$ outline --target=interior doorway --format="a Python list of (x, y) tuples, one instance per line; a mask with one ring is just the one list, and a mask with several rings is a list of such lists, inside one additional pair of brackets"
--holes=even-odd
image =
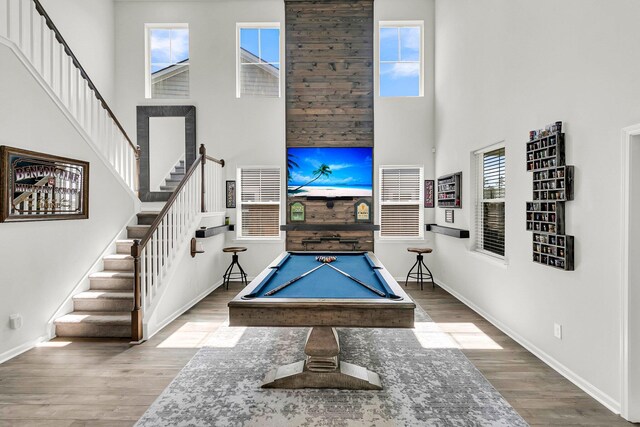
[(623, 203), (622, 216), (622, 281), (621, 304), (622, 325), (621, 380), (621, 415), (626, 419), (633, 422), (640, 422), (640, 309), (640, 257), (640, 124), (623, 129), (622, 141), (623, 145), (622, 162), (622, 187), (623, 191), (622, 196)]

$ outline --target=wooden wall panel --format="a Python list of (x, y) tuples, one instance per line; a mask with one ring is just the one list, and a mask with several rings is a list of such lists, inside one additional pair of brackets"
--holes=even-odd
[(373, 0), (349, 0), (301, 1), (286, 0), (286, 68), (287, 146), (373, 146)]
[[(285, 10), (286, 112), (286, 145), (296, 147), (372, 147), (374, 143), (373, 122), (374, 69), (373, 56), (373, 0), (322, 0), (312, 1), (285, 0)], [(373, 250), (373, 231), (332, 232), (328, 231), (288, 231), (287, 236), (287, 250), (354, 250), (354, 245), (320, 238), (338, 236), (348, 240), (356, 240), (355, 250)], [(355, 223), (354, 200), (335, 200), (333, 209), (327, 208), (326, 201), (295, 197), (287, 200), (287, 223), (289, 223), (289, 204), (300, 199), (306, 204), (306, 224), (344, 224)], [(321, 240), (320, 243), (303, 245), (302, 240)]]

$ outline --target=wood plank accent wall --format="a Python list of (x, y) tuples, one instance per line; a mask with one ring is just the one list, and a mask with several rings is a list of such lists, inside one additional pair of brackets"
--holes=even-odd
[(373, 146), (373, 95), (374, 91), (373, 66), (373, 0), (341, 0), (305, 1), (285, 0), (286, 32), (286, 78), (287, 146)]
[[(286, 147), (373, 147), (374, 141), (373, 107), (374, 89), (374, 56), (373, 47), (374, 35), (373, 0), (285, 0), (286, 122)], [(287, 250), (373, 250), (373, 231), (288, 231), (287, 236)], [(306, 223), (339, 224), (355, 223), (354, 200), (335, 200), (333, 209), (328, 208), (325, 201), (312, 201), (298, 197), (287, 200), (288, 205), (298, 199), (306, 204)], [(350, 243), (340, 243), (327, 237), (339, 237)], [(302, 240), (317, 240), (322, 242), (303, 245)], [(289, 206), (287, 206), (287, 223), (289, 223)]]

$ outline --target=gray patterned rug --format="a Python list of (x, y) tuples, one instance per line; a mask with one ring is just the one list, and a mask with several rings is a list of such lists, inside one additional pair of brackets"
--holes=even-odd
[(429, 340), (440, 341), (443, 335), (422, 309), (416, 309), (416, 329), (339, 329), (343, 360), (366, 367), (380, 374), (384, 391), (363, 391), (308, 389), (288, 390), (259, 388), (267, 371), (276, 365), (292, 363), (303, 359), (303, 346), (307, 328), (233, 328), (222, 326), (207, 346), (201, 349), (138, 421), (137, 426), (429, 426), (527, 426), (527, 424), (457, 348), (450, 348), (437, 342), (429, 346)]

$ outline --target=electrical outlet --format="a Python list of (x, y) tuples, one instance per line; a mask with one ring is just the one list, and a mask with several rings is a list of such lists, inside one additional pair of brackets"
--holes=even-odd
[(14, 314), (10, 315), (10, 328), (13, 329), (20, 329), (22, 326), (22, 316), (19, 314)]
[(556, 338), (561, 340), (562, 338), (562, 325), (557, 323), (554, 323), (554, 335)]

